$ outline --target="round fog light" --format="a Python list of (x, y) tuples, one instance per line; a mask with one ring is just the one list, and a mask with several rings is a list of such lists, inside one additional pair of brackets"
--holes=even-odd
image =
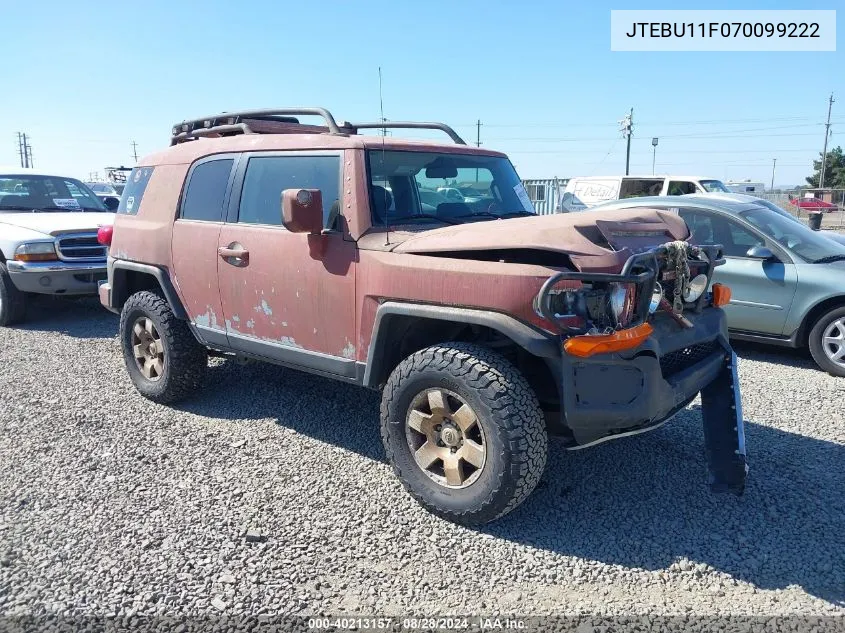
[(42, 276), (39, 280), (40, 285), (45, 287), (50, 286), (51, 282), (51, 278), (48, 276)]
[(705, 291), (707, 287), (707, 276), (703, 274), (699, 274), (690, 281), (685, 291), (684, 298), (685, 302), (695, 302)]

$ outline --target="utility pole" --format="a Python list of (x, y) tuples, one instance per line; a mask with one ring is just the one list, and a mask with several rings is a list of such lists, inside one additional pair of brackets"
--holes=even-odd
[(22, 133), (18, 132), (18, 151), (20, 158), (21, 167), (25, 168), (29, 168), (33, 167), (32, 154), (32, 149), (28, 142), (26, 133)]
[(829, 107), (827, 119), (825, 126), (825, 133), (824, 146), (822, 154), (822, 159), (820, 173), (819, 187), (821, 190), (824, 186), (824, 180), (825, 174), (827, 146), (830, 128), (830, 121), (832, 105), (834, 101), (832, 92), (829, 99)]
[(137, 163), (138, 158), (137, 149), (137, 143), (133, 140), (131, 144), (133, 148), (133, 154), (135, 162)]
[(623, 138), (627, 138), (626, 165), (626, 170), (625, 174), (629, 176), (630, 156), (631, 138), (633, 130), (633, 108), (631, 108), (629, 114), (619, 121), (621, 126), (620, 130), (622, 133)]
[(772, 178), (771, 183), (770, 191), (774, 191), (774, 182), (775, 174), (776, 158), (773, 158)]
[(481, 144), (480, 139), (480, 129), (482, 124), (480, 120), (481, 119), (477, 120), (477, 139), (476, 144), (479, 148)]

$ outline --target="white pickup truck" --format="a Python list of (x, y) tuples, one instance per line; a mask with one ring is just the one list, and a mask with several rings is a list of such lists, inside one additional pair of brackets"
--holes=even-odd
[(62, 295), (96, 295), (99, 281), (106, 278), (107, 248), (98, 242), (97, 235), (99, 227), (113, 224), (113, 203), (106, 204), (77, 179), (38, 173), (30, 169), (0, 169), (0, 326), (11, 325), (24, 319), (29, 298), (35, 294)]

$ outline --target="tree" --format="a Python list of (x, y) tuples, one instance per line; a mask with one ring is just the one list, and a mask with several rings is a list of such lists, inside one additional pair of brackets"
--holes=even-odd
[[(838, 146), (827, 153), (825, 164), (825, 179), (824, 184), (826, 188), (845, 188), (845, 155), (841, 146)], [(813, 161), (813, 166), (814, 172), (812, 176), (806, 178), (807, 183), (814, 188), (819, 187), (820, 173), (822, 163), (821, 158), (821, 153), (819, 153), (820, 159)]]

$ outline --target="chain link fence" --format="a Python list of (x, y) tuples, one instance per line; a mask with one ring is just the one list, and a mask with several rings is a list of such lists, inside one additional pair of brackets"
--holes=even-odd
[(822, 212), (822, 229), (839, 230), (845, 229), (845, 189), (836, 189), (814, 190), (799, 189), (799, 190), (780, 191), (748, 194), (770, 201), (803, 221), (807, 222), (811, 213), (816, 212)]

